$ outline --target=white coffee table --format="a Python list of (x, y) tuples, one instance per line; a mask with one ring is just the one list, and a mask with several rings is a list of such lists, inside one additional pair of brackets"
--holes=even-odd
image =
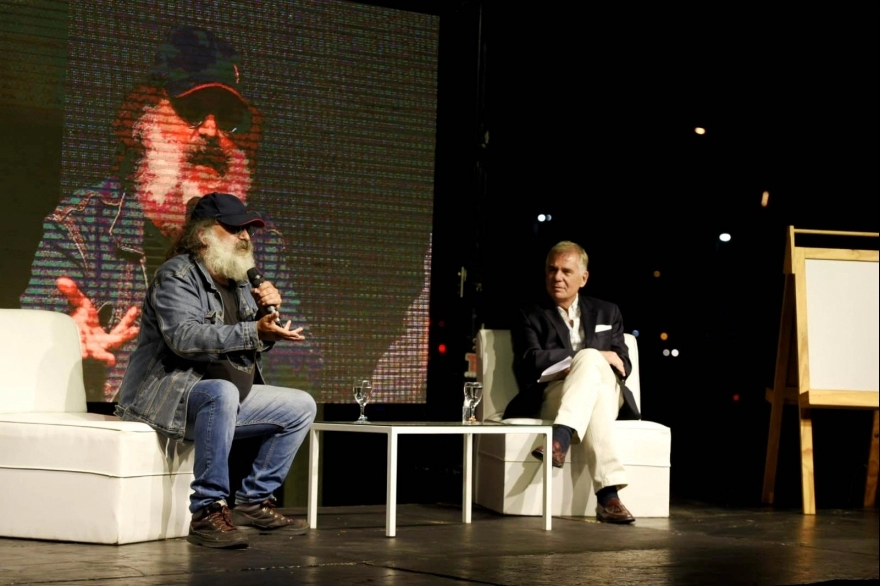
[[(463, 460), (464, 477), (463, 482), (463, 523), (470, 523), (472, 516), (473, 466), (473, 435), (478, 434), (544, 434), (544, 446), (552, 446), (552, 425), (520, 425), (493, 423), (480, 423), (464, 424), (457, 422), (369, 422), (365, 423), (343, 422), (314, 422), (311, 428), (310, 439), (308, 518), (310, 528), (317, 528), (318, 472), (320, 432), (333, 431), (355, 433), (374, 433), (387, 434), (386, 537), (396, 536), (396, 517), (398, 436), (408, 434), (460, 434), (464, 435)], [(551, 530), (551, 488), (552, 468), (546, 457), (543, 464), (543, 518), (545, 530)]]

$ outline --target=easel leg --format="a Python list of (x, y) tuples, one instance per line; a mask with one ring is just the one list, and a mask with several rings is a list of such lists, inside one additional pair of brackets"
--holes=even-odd
[(782, 398), (783, 390), (775, 391), (771, 408), (770, 421), (767, 450), (765, 464), (762, 498), (762, 503), (772, 505), (774, 501), (775, 482), (777, 469), (779, 445), (780, 441), (782, 417), (784, 405)]
[(803, 513), (807, 515), (814, 515), (816, 511), (815, 504), (814, 472), (813, 451), (812, 416), (811, 409), (807, 408), (799, 407), (800, 425), (801, 460), (802, 484)]
[(878, 482), (878, 468), (880, 468), (880, 439), (877, 438), (880, 433), (880, 411), (875, 410), (873, 417), (873, 425), (871, 443), (867, 473), (864, 500), (864, 507), (874, 507), (875, 505)]
[(793, 277), (786, 274), (784, 286), (783, 299), (780, 321), (780, 330), (777, 347), (777, 359), (771, 405), (771, 411), (762, 495), (762, 502), (766, 504), (773, 504), (782, 419), (784, 406), (785, 390), (787, 383), (787, 371), (791, 353), (794, 308), (791, 297), (794, 290)]

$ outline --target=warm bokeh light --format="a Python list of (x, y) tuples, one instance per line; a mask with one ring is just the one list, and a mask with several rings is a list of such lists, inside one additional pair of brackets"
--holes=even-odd
[(668, 334), (665, 332), (664, 332), (660, 334), (660, 339), (665, 341), (666, 340), (668, 339)]
[(447, 347), (446, 345), (441, 343), (441, 344), (438, 345), (438, 352), (441, 354), (445, 354), (447, 351)]
[(701, 127), (696, 127), (694, 130), (695, 133), (699, 135), (705, 135), (706, 133), (706, 129)]
[(765, 191), (762, 193), (761, 206), (766, 208), (769, 202), (769, 191)]
[(732, 400), (735, 402), (737, 402), (740, 400), (740, 396), (739, 394), (735, 394), (732, 396)]
[(661, 272), (659, 270), (655, 270), (653, 273), (653, 276), (659, 278), (661, 276)]

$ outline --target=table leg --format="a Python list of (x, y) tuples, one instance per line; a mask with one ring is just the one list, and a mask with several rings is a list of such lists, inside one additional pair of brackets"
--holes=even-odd
[(315, 430), (311, 428), (309, 439), (309, 469), (308, 492), (308, 519), (309, 527), (313, 529), (317, 526), (318, 477), (319, 463), (319, 433)]
[(394, 537), (396, 534), (396, 511), (397, 455), (397, 435), (393, 428), (387, 433), (387, 475), (386, 498), (386, 537)]
[(549, 432), (545, 434), (545, 456), (543, 459), (543, 464), (544, 480), (543, 484), (544, 496), (544, 510), (543, 514), (544, 520), (544, 530), (551, 530), (552, 510), (552, 457), (552, 433)]
[(469, 433), (464, 433), (464, 443), (463, 466), (464, 472), (462, 502), (463, 502), (462, 521), (466, 524), (472, 522), (472, 500), (473, 478), (473, 434)]

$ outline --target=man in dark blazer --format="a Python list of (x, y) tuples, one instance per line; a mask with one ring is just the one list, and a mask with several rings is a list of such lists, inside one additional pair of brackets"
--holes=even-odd
[[(618, 419), (640, 419), (634, 397), (624, 383), (632, 368), (625, 343), (621, 313), (615, 304), (578, 294), (588, 279), (588, 258), (584, 249), (574, 242), (562, 241), (549, 250), (546, 261), (546, 287), (549, 297), (546, 302), (521, 309), (511, 329), (514, 357), (514, 369), (520, 391), (505, 409), (504, 418), (533, 417), (554, 421), (552, 466), (563, 467), (569, 448), (582, 450), (591, 473), (597, 497), (597, 517), (601, 522), (630, 523), (635, 520), (620, 500), (617, 491), (627, 485), (626, 473), (616, 453), (613, 420)], [(539, 460), (544, 457), (543, 447), (532, 452)], [(545, 374), (555, 364), (557, 372)]]

